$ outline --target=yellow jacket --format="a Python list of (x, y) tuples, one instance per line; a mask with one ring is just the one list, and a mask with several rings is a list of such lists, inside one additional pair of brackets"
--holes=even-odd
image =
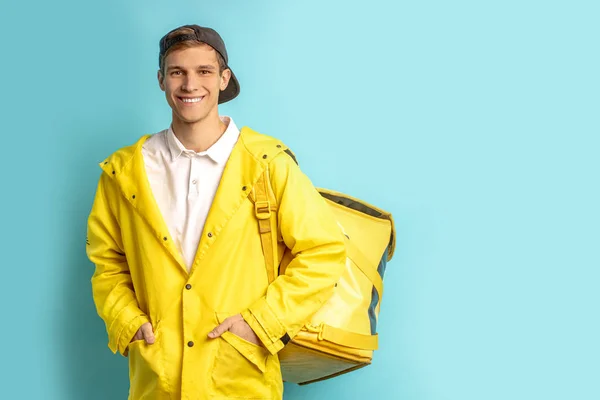
[[(97, 312), (106, 324), (109, 348), (128, 357), (131, 383), (129, 399), (281, 399), (283, 386), (277, 353), (332, 294), (334, 285), (343, 271), (346, 257), (343, 236), (327, 204), (288, 154), (284, 145), (276, 139), (243, 128), (226, 167), (204, 228), (193, 266), (189, 273), (156, 204), (147, 179), (141, 148), (148, 136), (144, 136), (135, 145), (119, 150), (100, 164), (103, 170), (88, 223), (87, 257), (97, 266), (91, 281)], [(253, 202), (248, 197), (253, 186), (267, 166), (278, 207), (278, 237), (292, 252), (294, 258), (282, 275), (269, 285)], [(207, 334), (227, 317), (240, 312), (266, 347), (259, 347), (228, 332), (218, 339), (208, 339)], [(152, 322), (157, 342), (149, 346), (143, 341), (129, 342), (144, 322)]]

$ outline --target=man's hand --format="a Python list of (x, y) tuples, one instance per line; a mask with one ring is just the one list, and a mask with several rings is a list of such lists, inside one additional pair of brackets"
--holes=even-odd
[(145, 340), (147, 344), (154, 344), (155, 340), (155, 335), (154, 337), (153, 329), (151, 323), (147, 322), (142, 325), (138, 330), (134, 336), (131, 342), (138, 340)]
[(224, 320), (221, 324), (208, 334), (209, 338), (213, 339), (221, 336), (224, 332), (228, 331), (258, 346), (264, 347), (264, 346), (256, 334), (243, 318), (240, 313)]

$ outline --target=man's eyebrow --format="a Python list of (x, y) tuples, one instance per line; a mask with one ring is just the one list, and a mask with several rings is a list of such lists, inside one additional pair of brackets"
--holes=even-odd
[[(214, 70), (217, 68), (212, 65), (200, 65), (195, 68), (197, 69), (201, 69)], [(177, 69), (181, 70), (185, 70), (186, 69), (182, 67), (177, 65), (172, 65), (167, 68), (168, 71)]]

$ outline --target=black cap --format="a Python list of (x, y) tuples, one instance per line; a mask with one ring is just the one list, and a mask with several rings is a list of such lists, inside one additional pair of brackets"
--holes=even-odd
[[(201, 27), (197, 25), (185, 25), (174, 29), (161, 38), (160, 43), (159, 64), (161, 59), (168, 50), (174, 45), (182, 41), (195, 40), (207, 44), (217, 51), (221, 55), (225, 62), (226, 68), (231, 69), (228, 65), (228, 56), (224, 42), (219, 34), (211, 28)], [(220, 92), (218, 103), (220, 104), (231, 100), (238, 96), (240, 89), (239, 83), (232, 70), (231, 73), (231, 78), (226, 89)], [(179, 35), (169, 39), (166, 38), (173, 32), (182, 28), (188, 28), (193, 29), (194, 33)]]

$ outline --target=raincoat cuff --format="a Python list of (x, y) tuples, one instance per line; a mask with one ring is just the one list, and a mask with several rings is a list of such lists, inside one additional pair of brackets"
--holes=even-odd
[(264, 299), (261, 299), (249, 309), (242, 312), (241, 314), (244, 319), (252, 329), (270, 353), (274, 355), (281, 350), (290, 339), (284, 327), (273, 313)]
[(128, 354), (128, 346), (131, 340), (139, 328), (146, 322), (150, 322), (148, 316), (141, 314), (135, 316), (132, 320), (124, 324), (123, 327), (117, 337), (116, 343), (116, 347), (111, 349), (115, 354), (118, 350), (125, 358)]

